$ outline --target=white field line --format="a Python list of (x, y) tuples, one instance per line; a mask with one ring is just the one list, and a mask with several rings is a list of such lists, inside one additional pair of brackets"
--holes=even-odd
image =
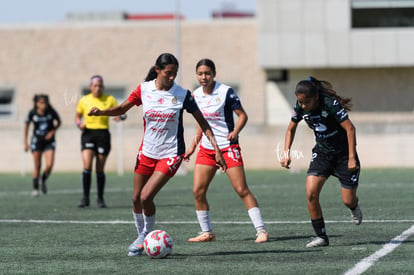
[[(20, 219), (0, 219), (0, 223), (27, 223), (50, 224), (110, 224), (114, 225), (121, 224), (132, 224), (134, 223), (131, 218), (131, 221), (116, 220), (100, 221), (92, 221), (70, 220), (40, 220), (30, 219), (26, 220)], [(414, 220), (364, 220), (364, 223), (414, 223)], [(310, 221), (265, 221), (265, 224), (306, 224), (310, 223)], [(157, 221), (157, 224), (198, 224), (198, 221)], [(212, 221), (213, 224), (251, 224), (251, 221)], [(329, 221), (329, 220), (324, 222), (333, 224), (338, 223), (353, 223), (349, 220), (343, 220)]]
[(379, 250), (367, 257), (363, 259), (352, 268), (343, 275), (358, 275), (363, 273), (373, 265), (381, 258), (385, 256), (390, 253), (404, 242), (408, 238), (414, 234), (414, 224), (412, 226), (386, 244)]

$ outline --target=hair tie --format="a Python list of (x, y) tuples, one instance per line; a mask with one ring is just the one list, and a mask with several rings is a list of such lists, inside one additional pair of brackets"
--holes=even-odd
[(308, 77), (306, 80), (310, 82), (314, 81), (313, 80), (312, 77)]

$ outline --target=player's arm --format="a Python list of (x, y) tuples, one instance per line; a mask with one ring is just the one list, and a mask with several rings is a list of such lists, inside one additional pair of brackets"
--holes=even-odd
[(76, 112), (75, 119), (75, 123), (80, 130), (84, 130), (85, 129), (85, 125), (86, 124), (82, 123), (82, 120), (83, 114), (79, 112)]
[(283, 157), (281, 161), (280, 160), (282, 167), (289, 169), (290, 167), (291, 159), (290, 152), (291, 146), (292, 146), (296, 131), (297, 127), (297, 123), (291, 120), (289, 124), (288, 128), (285, 135), (285, 140)]
[(227, 139), (231, 141), (236, 141), (241, 131), (245, 126), (247, 122), (248, 118), (247, 114), (242, 107), (240, 108), (234, 110), (234, 111), (238, 117), (237, 123), (233, 131), (227, 135)]
[(206, 120), (203, 116), (200, 110), (198, 110), (192, 113), (192, 114), (198, 123), (201, 129), (207, 137), (214, 148), (216, 155), (216, 165), (222, 168), (224, 173), (227, 170), (227, 166), (220, 150), (217, 144), (214, 134), (211, 129), (211, 128)]
[(29, 149), (28, 138), (28, 134), (29, 130), (30, 122), (25, 122), (24, 133), (24, 150), (26, 153)]
[(341, 123), (341, 125), (345, 130), (347, 134), (348, 146), (349, 157), (348, 162), (348, 169), (350, 170), (354, 170), (358, 169), (356, 158), (356, 131), (354, 126), (352, 122), (348, 119), (347, 119)]
[(88, 115), (93, 116), (120, 116), (125, 114), (128, 110), (134, 106), (136, 105), (128, 100), (126, 100), (121, 104), (119, 105), (105, 110), (101, 110), (96, 107), (92, 107), (88, 114)]
[(197, 123), (195, 134), (189, 147), (186, 151), (184, 157), (184, 159), (188, 161), (190, 157), (194, 152), (196, 149), (196, 148), (202, 137), (202, 130), (198, 124)]
[(55, 117), (52, 121), (53, 129), (48, 132), (45, 137), (47, 139), (45, 140), (50, 140), (55, 135), (56, 131), (60, 126), (61, 125), (61, 121), (58, 115), (56, 114), (55, 113)]

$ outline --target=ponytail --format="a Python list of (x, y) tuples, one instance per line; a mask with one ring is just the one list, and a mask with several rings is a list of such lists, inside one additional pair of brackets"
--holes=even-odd
[(304, 94), (308, 97), (313, 97), (319, 94), (325, 94), (334, 97), (341, 105), (346, 111), (351, 111), (353, 105), (351, 102), (351, 98), (344, 98), (338, 95), (329, 82), (322, 80), (318, 80), (311, 76), (307, 79), (299, 82), (296, 87), (295, 94)]
[(147, 74), (146, 79), (145, 77), (145, 81), (150, 81), (156, 79), (158, 74), (157, 73), (156, 68), (155, 70), (155, 66), (152, 66)]

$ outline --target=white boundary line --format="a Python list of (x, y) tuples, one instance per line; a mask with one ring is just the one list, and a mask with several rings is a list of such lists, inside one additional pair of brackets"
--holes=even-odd
[(363, 259), (352, 268), (343, 275), (356, 275), (361, 274), (371, 267), (376, 262), (382, 257), (383, 257), (390, 253), (404, 242), (408, 238), (412, 235), (414, 235), (414, 224), (412, 226), (386, 244), (379, 250), (367, 257)]
[[(26, 223), (49, 224), (112, 224), (114, 225), (119, 224), (134, 224), (133, 220), (129, 221), (118, 220), (98, 221), (64, 220), (42, 220), (30, 219), (26, 220), (20, 219), (0, 219), (0, 223)], [(414, 223), (414, 220), (364, 220), (364, 223)], [(310, 223), (310, 221), (265, 221), (265, 224), (306, 224)], [(162, 224), (198, 224), (198, 221), (194, 220), (195, 221), (158, 221), (155, 223)], [(251, 221), (212, 221), (213, 224), (251, 224)], [(329, 221), (329, 220), (324, 222), (333, 224), (338, 223), (353, 223), (349, 220), (343, 220)], [(414, 227), (413, 230), (414, 233)]]

